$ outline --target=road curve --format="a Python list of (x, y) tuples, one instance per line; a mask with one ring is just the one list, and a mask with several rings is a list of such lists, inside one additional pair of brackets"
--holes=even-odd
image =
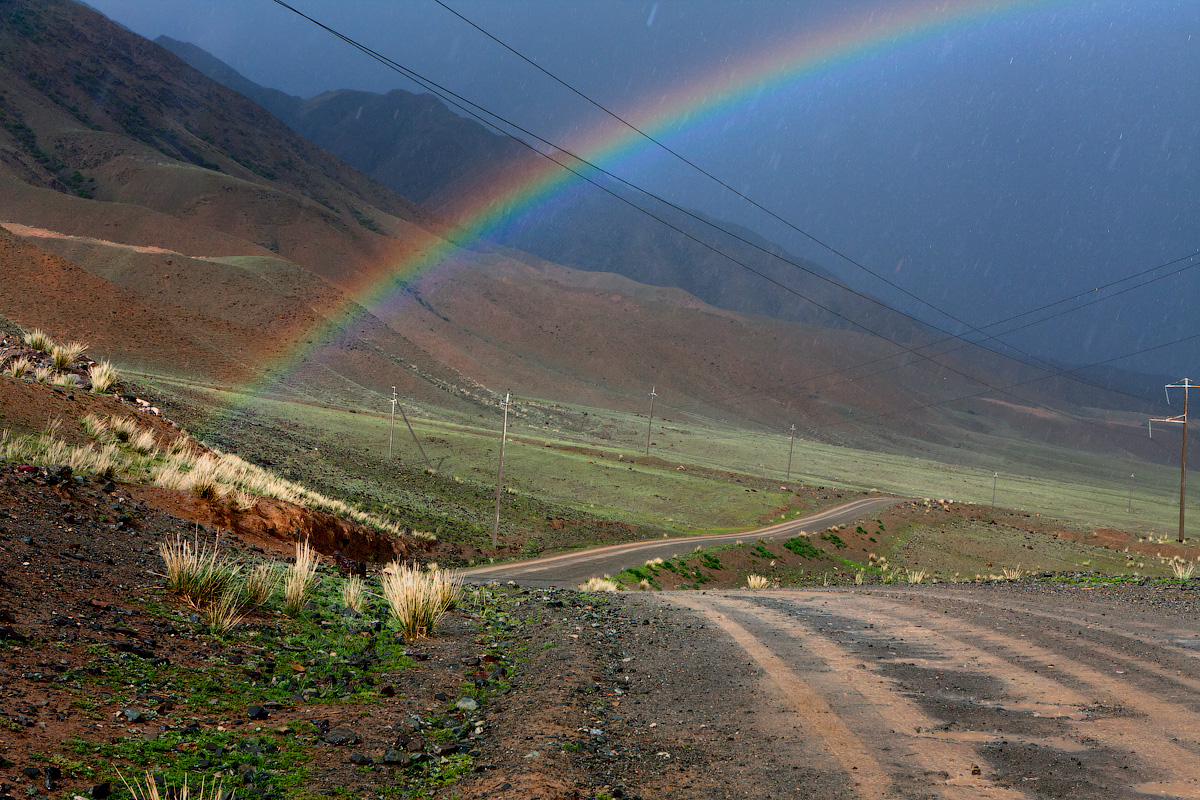
[(635, 542), (593, 548), (530, 560), (490, 565), (462, 571), (465, 581), (476, 583), (511, 580), (522, 585), (538, 587), (573, 587), (593, 577), (614, 573), (657, 557), (668, 558), (700, 545), (709, 546), (761, 539), (769, 541), (793, 537), (799, 530), (817, 530), (849, 522), (903, 500), (892, 497), (876, 497), (852, 501), (818, 513), (754, 530), (731, 533)]

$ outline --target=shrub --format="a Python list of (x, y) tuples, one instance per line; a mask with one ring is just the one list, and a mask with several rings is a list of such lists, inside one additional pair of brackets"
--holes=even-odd
[(87, 350), (89, 345), (76, 341), (61, 345), (53, 345), (50, 351), (51, 358), (51, 362), (55, 369), (61, 371), (69, 368), (80, 355)]
[(33, 349), (43, 352), (50, 352), (55, 345), (48, 334), (40, 329), (34, 329), (33, 331), (25, 333), (23, 337), (26, 344)]
[(807, 537), (798, 536), (789, 539), (784, 542), (784, 547), (794, 553), (802, 557), (810, 559), (822, 558), (825, 555), (823, 551), (813, 545)]
[(284, 579), (284, 602), (283, 609), (285, 614), (292, 617), (298, 616), (305, 603), (314, 583), (320, 555), (306, 542), (296, 544), (295, 562), (289, 567)]
[(118, 371), (109, 361), (103, 360), (91, 366), (88, 371), (91, 388), (94, 393), (103, 394), (108, 392), (118, 380)]
[(438, 622), (457, 600), (461, 592), (461, 578), (458, 574), (439, 570), (423, 572), (417, 564), (402, 565), (398, 562), (392, 562), (382, 572), (383, 593), (393, 617), (406, 637), (410, 638), (430, 636)]

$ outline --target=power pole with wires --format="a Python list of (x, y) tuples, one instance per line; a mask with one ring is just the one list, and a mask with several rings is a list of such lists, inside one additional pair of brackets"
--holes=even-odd
[(792, 456), (793, 452), (796, 426), (793, 422), (790, 429), (789, 444), (789, 453), (787, 467), (787, 480), (790, 480), (790, 476), (792, 464)]
[(392, 458), (393, 450), (394, 420), (397, 403), (397, 394), (396, 387), (393, 385), (393, 396), (391, 400), (391, 421), (389, 433), (389, 445), (388, 456), (389, 462)]
[(503, 471), (507, 426), (508, 411), (511, 404), (511, 391), (506, 393), (506, 399), (502, 405), (504, 412), (501, 444), (499, 458), (499, 464), (496, 484), (494, 525), (491, 540), (493, 551), (498, 547), (498, 541), (502, 492)]
[(647, 458), (649, 455), (652, 425), (654, 402), (656, 396), (656, 387), (652, 386), (652, 390), (650, 394), (650, 405), (647, 436), (645, 452)]
[(1188, 397), (1190, 388), (1196, 388), (1197, 384), (1193, 382), (1187, 377), (1176, 383), (1165, 386), (1168, 404), (1170, 404), (1170, 398), (1169, 389), (1174, 388), (1183, 389), (1184, 397), (1184, 405), (1183, 414), (1167, 418), (1151, 418), (1148, 422), (1151, 437), (1153, 421), (1182, 425), (1182, 439), (1180, 485), (1179, 517), (1178, 542), (1184, 543), (1185, 515), (1187, 439), (1187, 429)]

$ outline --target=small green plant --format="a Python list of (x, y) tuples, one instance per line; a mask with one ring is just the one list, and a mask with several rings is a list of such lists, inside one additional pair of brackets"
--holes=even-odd
[(108, 360), (103, 360), (89, 367), (88, 374), (92, 392), (99, 394), (107, 393), (118, 380), (118, 371)]
[(54, 345), (48, 334), (40, 329), (35, 329), (24, 334), (23, 338), (26, 344), (33, 349), (42, 352), (50, 352)]
[(821, 550), (813, 545), (806, 536), (799, 536), (788, 539), (784, 543), (784, 547), (799, 556), (810, 559), (822, 558), (826, 554)]
[(829, 542), (839, 549), (845, 549), (848, 545), (835, 533), (828, 531), (820, 535), (821, 539)]
[(77, 341), (73, 341), (66, 344), (52, 346), (50, 352), (52, 365), (55, 369), (60, 371), (68, 369), (80, 355), (88, 349), (88, 345)]
[(298, 616), (305, 603), (314, 583), (319, 557), (315, 550), (306, 542), (296, 544), (295, 562), (290, 566), (284, 579), (283, 590), (284, 597), (283, 610), (286, 615), (293, 617)]

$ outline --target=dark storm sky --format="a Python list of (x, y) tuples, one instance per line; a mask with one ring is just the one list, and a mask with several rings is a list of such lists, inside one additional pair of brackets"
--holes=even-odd
[[(1057, 2), (943, 3), (950, 8), (1004, 7), (1000, 12), (892, 44), (803, 78), (698, 126), (662, 132), (669, 145), (796, 225), (923, 298), (978, 327), (1200, 250), (1200, 3), (1187, 0)], [(903, 8), (907, 0), (840, 2), (825, 0), (668, 0), (660, 3), (605, 0), (446, 0), (455, 9), (618, 113), (630, 113), (648, 99), (703, 90), (714, 71), (736, 72), (759, 54), (835, 26), (869, 25), (879, 10)], [(295, 0), (294, 5), (432, 79), (556, 142), (596, 123), (597, 112), (433, 3), (422, 0)], [(90, 4), (149, 39), (164, 34), (199, 45), (257, 82), (305, 97), (338, 87), (383, 91), (414, 86), (267, 0), (92, 0)], [(1011, 341), (1045, 355), (1089, 364), (1200, 332), (1200, 259), (1195, 269), (1015, 335)], [(646, 153), (611, 165), (625, 178), (707, 212), (747, 225), (833, 270), (850, 282), (944, 325), (953, 324), (803, 239), (661, 154)], [(1200, 346), (1193, 342), (1112, 364), (1178, 376), (1197, 371)]]

